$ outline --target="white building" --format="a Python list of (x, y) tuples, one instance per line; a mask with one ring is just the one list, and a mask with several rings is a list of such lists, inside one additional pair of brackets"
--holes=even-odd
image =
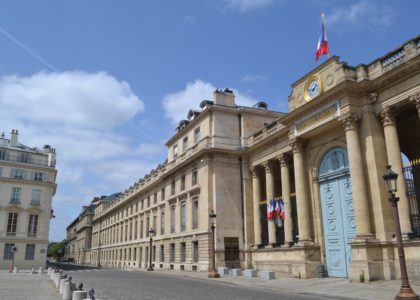
[[(14, 258), (14, 265), (24, 269), (45, 266), (48, 241), (50, 219), (52, 215), (52, 198), (56, 191), (56, 178), (57, 172), (55, 168), (56, 158), (55, 150), (46, 144), (42, 149), (28, 147), (18, 142), (18, 130), (12, 130), (10, 139), (5, 138), (4, 132), (0, 138), (0, 269), (6, 269), (10, 267)], [(16, 246), (17, 252), (13, 254), (12, 249)]]

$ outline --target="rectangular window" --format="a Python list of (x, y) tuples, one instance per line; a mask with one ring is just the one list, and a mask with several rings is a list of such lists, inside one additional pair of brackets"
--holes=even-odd
[(193, 244), (193, 262), (198, 262), (199, 260), (199, 252), (198, 241), (194, 241)]
[(196, 185), (198, 182), (198, 173), (197, 169), (194, 169), (192, 172), (192, 186)]
[(28, 244), (26, 245), (25, 256), (25, 260), (34, 260), (35, 254), (35, 244)]
[(175, 180), (172, 180), (171, 183), (171, 195), (174, 195), (175, 193)]
[(188, 137), (185, 137), (183, 140), (183, 145), (182, 143), (183, 147), (183, 152), (187, 152), (186, 151), (188, 148)]
[(183, 242), (181, 244), (181, 262), (185, 262), (186, 260), (186, 244), (187, 243)]
[(185, 231), (186, 229), (186, 204), (184, 201), (181, 205), (181, 231)]
[(151, 196), (147, 197), (147, 205), (146, 203), (147, 206), (145, 207), (149, 207), (150, 205), (150, 197)]
[(161, 213), (160, 232), (160, 234), (163, 235), (165, 234), (165, 214), (163, 210)]
[(11, 197), (11, 202), (14, 203), (20, 203), (21, 197), (22, 188), (18, 187), (14, 187), (12, 188)]
[(18, 179), (24, 179), (24, 170), (22, 169), (11, 169), (13, 170), (13, 174), (12, 177)]
[(156, 234), (157, 232), (156, 233), (157, 219), (157, 215), (154, 215), (153, 217), (153, 221), (152, 225), (153, 223), (152, 227)]
[(198, 202), (198, 198), (196, 197), (195, 196), (192, 200), (192, 229), (197, 229), (198, 227), (198, 217), (199, 213)]
[(152, 248), (152, 260), (153, 262), (156, 261), (156, 248), (155, 244)]
[(135, 221), (134, 230), (134, 238), (136, 241), (137, 237), (137, 232), (138, 228), (137, 230), (138, 225), (137, 227), (138, 223), (139, 222)]
[(6, 260), (12, 260), (13, 258), (14, 253), (12, 252), (12, 248), (16, 245), (14, 244), (8, 244), (6, 243), (4, 248), (4, 252), (3, 259)]
[(144, 225), (143, 220), (141, 220), (140, 225), (140, 239), (144, 238), (143, 237), (144, 227), (143, 229)]
[(7, 234), (8, 235), (12, 236), (16, 235), (16, 231), (17, 223), (18, 213), (9, 213), (8, 217)]
[(175, 221), (176, 223), (175, 218), (176, 217), (175, 210), (175, 205), (173, 205), (172, 207), (171, 205), (171, 210), (170, 214), (171, 220), (171, 233), (174, 233), (175, 231)]
[(161, 245), (160, 248), (160, 262), (164, 262), (164, 245)]
[(133, 260), (136, 261), (137, 257), (137, 251), (136, 250), (138, 249), (134, 248), (133, 251)]
[(0, 160), (6, 160), (7, 154), (6, 156), (7, 152), (3, 150), (0, 150)]
[(165, 188), (162, 188), (161, 193), (161, 201), (164, 201), (165, 197)]
[(138, 203), (136, 203), (135, 206), (135, 213), (139, 212), (138, 211)]
[(175, 160), (178, 156), (178, 145), (174, 145), (173, 148), (173, 156)]
[(170, 262), (174, 262), (175, 260), (175, 244), (172, 243), (170, 246)]
[(28, 231), (28, 237), (36, 237), (37, 233), (38, 215), (34, 214), (31, 214), (29, 218)]
[(31, 162), (31, 158), (29, 154), (25, 153), (20, 153), (18, 156), (18, 162), (26, 163), (30, 163)]
[(185, 175), (182, 175), (181, 178), (181, 191), (184, 191), (185, 189)]
[(146, 231), (147, 231), (146, 235), (149, 236), (150, 224), (150, 219), (151, 218), (147, 217), (146, 222)]
[(33, 172), (33, 178), (31, 178), (35, 181), (44, 181), (44, 173), (42, 172)]
[(32, 190), (31, 201), (31, 205), (40, 205), (41, 199), (41, 190), (38, 190), (34, 189)]
[(153, 203), (156, 204), (157, 204), (157, 192), (154, 193)]
[(197, 144), (200, 140), (200, 127), (197, 127), (194, 131), (194, 143)]
[(2, 176), (3, 170), (2, 166), (1, 168), (0, 166), (0, 176)]

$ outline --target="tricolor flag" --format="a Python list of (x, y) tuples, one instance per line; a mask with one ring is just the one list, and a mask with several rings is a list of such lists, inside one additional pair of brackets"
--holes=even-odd
[(318, 60), (320, 56), (325, 55), (327, 54), (329, 58), (329, 50), (327, 36), (325, 26), (325, 17), (323, 13), (322, 15), (322, 23), (321, 32), (319, 38), (316, 54), (316, 61)]

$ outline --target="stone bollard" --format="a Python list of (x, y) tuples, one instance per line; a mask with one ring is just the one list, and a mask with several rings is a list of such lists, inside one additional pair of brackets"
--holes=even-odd
[(72, 300), (72, 293), (71, 282), (69, 282), (68, 280), (64, 282), (63, 287), (63, 291), (62, 295), (64, 300)]
[(60, 286), (60, 280), (62, 279), (62, 275), (58, 273), (57, 272), (54, 282), (55, 289), (56, 288), (58, 289)]
[(18, 267), (14, 267), (13, 272), (14, 273), (18, 273), (19, 269), (18, 271)]
[(52, 268), (50, 267), (48, 267), (47, 272), (48, 275), (50, 275)]
[(87, 295), (86, 291), (73, 291), (72, 298), (72, 300), (84, 300), (87, 296)]
[(39, 267), (38, 275), (39, 274), (43, 274), (44, 272), (44, 268), (43, 267)]
[(59, 290), (59, 294), (61, 295), (63, 294), (64, 284), (65, 282), (69, 282), (68, 279), (61, 279), (60, 281)]
[(35, 268), (33, 266), (31, 269), (31, 274), (35, 274)]
[(50, 275), (50, 279), (53, 280), (55, 275), (56, 274), (54, 268), (52, 271), (51, 269)]

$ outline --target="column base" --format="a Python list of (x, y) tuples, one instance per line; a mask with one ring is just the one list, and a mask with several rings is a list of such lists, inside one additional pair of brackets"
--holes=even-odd
[(309, 245), (313, 245), (313, 241), (309, 239), (307, 240), (299, 240), (297, 244), (295, 245), (300, 246)]
[(220, 274), (215, 270), (210, 270), (208, 273), (208, 278), (220, 278)]
[(375, 239), (375, 236), (371, 233), (365, 233), (361, 234), (357, 234), (354, 240), (356, 242), (361, 242), (369, 240), (371, 240)]
[(290, 248), (292, 246), (293, 242), (289, 242), (291, 241), (287, 242), (283, 242), (285, 243), (280, 247), (283, 248)]
[(403, 299), (408, 300), (418, 300), (419, 298), (415, 292), (410, 288), (412, 287), (402, 287), (398, 293), (395, 298), (397, 300)]

